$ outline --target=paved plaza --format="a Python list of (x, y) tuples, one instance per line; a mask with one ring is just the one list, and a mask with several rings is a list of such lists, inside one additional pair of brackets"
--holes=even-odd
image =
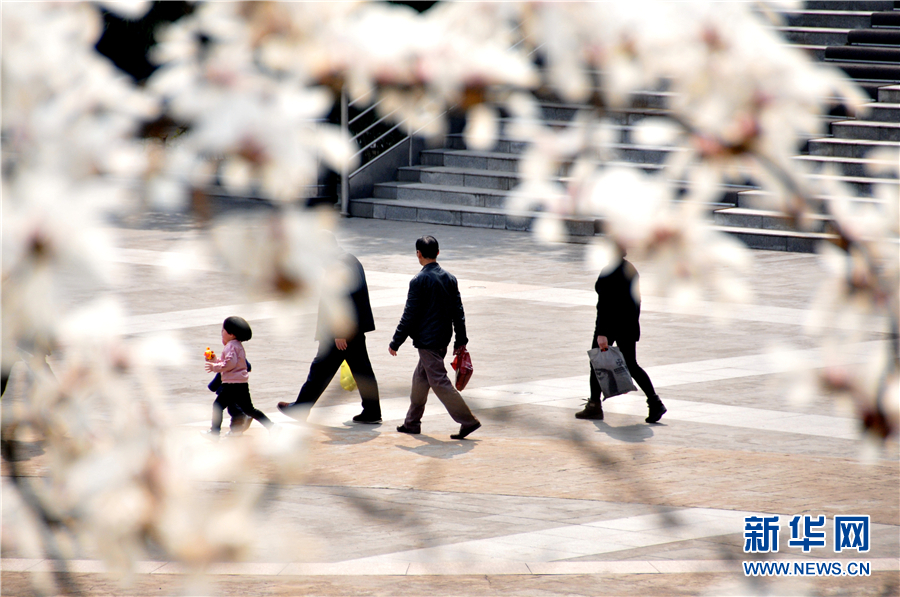
[[(595, 313), (594, 273), (584, 267), (584, 244), (539, 245), (528, 233), (346, 218), (339, 223), (338, 238), (365, 266), (377, 328), (366, 339), (381, 394), (384, 424), (357, 426), (349, 421), (359, 410), (359, 394), (342, 390), (336, 378), (311, 412), (308, 427), (278, 413), (275, 404), (295, 399), (315, 352), (315, 301), (288, 327), (271, 300), (238, 290), (218, 267), (199, 261), (185, 264), (191, 274), (173, 281), (165, 268), (184, 241), (200, 233), (186, 226), (164, 225), (117, 229), (120, 250), (109, 257), (122, 267), (121, 281), (111, 289), (128, 307), (126, 334), (166, 331), (177, 333), (198, 358), (184, 367), (166, 369), (161, 377), (172, 423), (202, 450), (218, 449), (197, 433), (208, 427), (212, 400), (202, 362), (203, 348), (218, 345), (222, 319), (239, 314), (253, 325), (253, 339), (246, 344), (254, 405), (278, 423), (309, 435), (309, 453), (295, 455), (304, 468), (304, 482), (267, 489), (259, 513), (256, 547), (240, 563), (214, 565), (203, 587), (174, 562), (145, 560), (132, 584), (124, 589), (102, 574), (103, 564), (88, 552), (69, 567), (87, 594), (179, 595), (206, 592), (217, 595), (741, 595), (745, 594), (900, 595), (900, 471), (896, 438), (875, 455), (864, 450), (856, 420), (846, 406), (821, 398), (805, 402), (791, 399), (796, 364), (818, 359), (820, 341), (805, 324), (824, 276), (817, 255), (755, 251), (748, 279), (754, 292), (750, 304), (723, 304), (711, 297), (685, 308), (653, 289), (657, 274), (652, 263), (635, 260), (644, 289), (638, 357), (669, 410), (658, 425), (647, 425), (643, 393), (635, 392), (606, 400), (604, 421), (575, 420), (588, 392), (588, 358)], [(402, 311), (410, 279), (419, 269), (413, 242), (423, 234), (434, 234), (442, 245), (439, 262), (459, 279), (475, 372), (463, 395), (484, 426), (464, 441), (449, 439), (458, 427), (431, 393), (419, 436), (399, 434), (417, 355), (409, 341), (391, 358), (387, 347)], [(869, 576), (745, 577), (744, 561), (835, 562), (869, 562)], [(831, 546), (833, 516), (869, 515), (870, 551), (835, 553)], [(2, 595), (27, 595), (30, 575), (54, 569), (54, 562), (3, 553)], [(744, 554), (746, 516), (780, 516), (781, 546), (777, 553)], [(808, 551), (787, 545), (793, 515), (826, 516), (828, 546)], [(887, 341), (878, 321), (860, 323), (843, 355), (851, 366)], [(32, 475), (44, 474), (47, 464), (39, 453), (22, 464)], [(74, 303), (91, 297), (72, 279), (68, 296)], [(850, 336), (845, 322), (828, 321), (825, 329)], [(223, 491), (227, 481), (208, 481), (205, 491)], [(268, 433), (255, 423), (248, 434), (263, 437)]]

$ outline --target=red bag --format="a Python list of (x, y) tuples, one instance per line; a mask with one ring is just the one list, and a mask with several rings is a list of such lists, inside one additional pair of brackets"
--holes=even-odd
[(458, 391), (463, 391), (473, 373), (473, 367), (471, 358), (469, 353), (463, 346), (456, 354), (450, 366), (456, 371), (456, 379), (455, 386)]

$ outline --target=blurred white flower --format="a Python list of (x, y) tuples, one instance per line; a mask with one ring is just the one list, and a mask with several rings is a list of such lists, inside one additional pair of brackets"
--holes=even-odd
[(488, 150), (494, 147), (499, 131), (499, 124), (495, 110), (482, 104), (479, 104), (468, 111), (467, 118), (468, 118), (465, 131), (465, 137), (466, 147), (475, 150)]
[(605, 232), (627, 247), (640, 247), (648, 244), (656, 230), (667, 225), (669, 221), (668, 198), (669, 188), (661, 181), (652, 179), (634, 168), (609, 167), (598, 171), (585, 189), (585, 203), (593, 213), (605, 219)]
[(649, 117), (641, 120), (636, 126), (632, 134), (634, 143), (638, 145), (657, 146), (673, 144), (680, 135), (684, 132), (680, 127), (670, 120), (658, 117)]
[(99, 4), (105, 9), (117, 15), (122, 18), (133, 20), (137, 20), (145, 16), (153, 4), (145, 0), (102, 0)]
[[(240, 558), (252, 544), (253, 508), (266, 483), (301, 472), (304, 433), (285, 433), (274, 441), (199, 447), (168, 427), (154, 370), (192, 360), (176, 337), (155, 335), (127, 341), (120, 337), (123, 307), (104, 298), (70, 311), (60, 307), (58, 280), (73, 273), (98, 296), (115, 276), (106, 257), (115, 245), (101, 226), (109, 214), (147, 207), (177, 211), (201, 202), (216, 173), (231, 193), (257, 189), (266, 197), (285, 204), (301, 198), (324, 164), (336, 170), (354, 166), (356, 151), (346, 133), (322, 120), (342, 90), (420, 136), (444, 135), (448, 110), (468, 111), (467, 144), (488, 150), (500, 133), (500, 108), (510, 114), (504, 133), (530, 142), (507, 206), (511, 215), (536, 216), (534, 231), (541, 242), (564, 239), (566, 215), (599, 217), (607, 232), (588, 247), (587, 264), (602, 271), (617, 259), (620, 248), (653, 261), (657, 285), (675, 304), (695, 302), (706, 290), (737, 304), (750, 299), (740, 277), (752, 264), (745, 248), (710, 227), (705, 210), (722, 181), (749, 176), (763, 188), (762, 197), (803, 224), (815, 207), (811, 197), (826, 196), (841, 247), (825, 245), (822, 258), (830, 273), (814, 309), (840, 326), (823, 337), (824, 358), (815, 364), (818, 388), (849, 401), (873, 436), (884, 437), (898, 429), (897, 355), (886, 348), (851, 370), (840, 358), (841, 349), (879, 321), (900, 319), (900, 258), (897, 251), (900, 199), (896, 177), (897, 153), (871, 155), (875, 173), (888, 175), (867, 200), (825, 170), (814, 177), (791, 159), (802, 140), (822, 132), (822, 109), (836, 98), (857, 114), (869, 100), (839, 69), (817, 65), (778, 38), (746, 3), (648, 2), (632, 3), (439, 3), (424, 13), (386, 3), (206, 3), (160, 31), (151, 57), (161, 68), (140, 88), (94, 50), (104, 25), (97, 5), (85, 3), (8, 3), (3, 6), (2, 98), (3, 122), (2, 366), (7, 373), (16, 357), (28, 358), (33, 381), (5, 424), (26, 427), (45, 440), (50, 473), (36, 503), (118, 568), (126, 569), (142, 556), (147, 543), (199, 569), (214, 561)], [(346, 291), (354, 282), (333, 245), (334, 212), (283, 207), (267, 217), (223, 217), (210, 233), (211, 251), (253, 291), (291, 303), (323, 296), (324, 317), (335, 332), (353, 331)], [(649, 118), (631, 129), (633, 142), (671, 148), (662, 172), (653, 176), (615, 163), (624, 118), (614, 112), (648, 89), (668, 99), (664, 119)], [(540, 104), (547, 96), (584, 105), (566, 125), (543, 123)], [(16, 518), (19, 545), (41, 554), (38, 517)], [(196, 489), (196, 480), (245, 480), (254, 475), (254, 483), (237, 483), (216, 500)], [(139, 18), (149, 2), (102, 2), (102, 6), (126, 18)], [(157, 119), (175, 124), (151, 140), (136, 139), (143, 125)], [(186, 247), (180, 260), (201, 259), (207, 252)], [(809, 399), (811, 382), (791, 394)], [(685, 194), (676, 197), (673, 181), (686, 185)]]
[(565, 241), (567, 237), (567, 233), (564, 221), (557, 217), (541, 214), (535, 220), (533, 226), (533, 233), (538, 241), (547, 244), (561, 243)]

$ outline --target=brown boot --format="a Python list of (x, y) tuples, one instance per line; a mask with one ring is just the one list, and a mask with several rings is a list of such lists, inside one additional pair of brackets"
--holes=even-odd
[(603, 420), (604, 416), (600, 400), (591, 400), (589, 399), (586, 404), (584, 409), (576, 413), (575, 417), (579, 419)]

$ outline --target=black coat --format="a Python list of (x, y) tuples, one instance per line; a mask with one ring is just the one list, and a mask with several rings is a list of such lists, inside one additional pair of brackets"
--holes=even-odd
[(465, 316), (456, 278), (444, 270), (436, 263), (428, 263), (410, 282), (408, 296), (403, 314), (390, 344), (391, 349), (398, 350), (407, 337), (411, 337), (415, 347), (440, 351), (446, 349), (450, 342), (454, 328), (456, 336), (454, 348), (468, 344), (465, 325)]
[(640, 305), (639, 274), (631, 263), (623, 259), (616, 269), (605, 275), (600, 275), (595, 284), (595, 289), (598, 295), (597, 312), (594, 334), (594, 338), (600, 335), (605, 336), (611, 341), (617, 339), (636, 341), (640, 340)]
[[(375, 330), (375, 326), (364, 269), (362, 265), (356, 257), (346, 252), (341, 257), (355, 279), (349, 290), (348, 297), (353, 304), (356, 328), (356, 332), (350, 337)], [(326, 318), (323, 314), (325, 312), (320, 302), (315, 339), (321, 341), (334, 339)]]

